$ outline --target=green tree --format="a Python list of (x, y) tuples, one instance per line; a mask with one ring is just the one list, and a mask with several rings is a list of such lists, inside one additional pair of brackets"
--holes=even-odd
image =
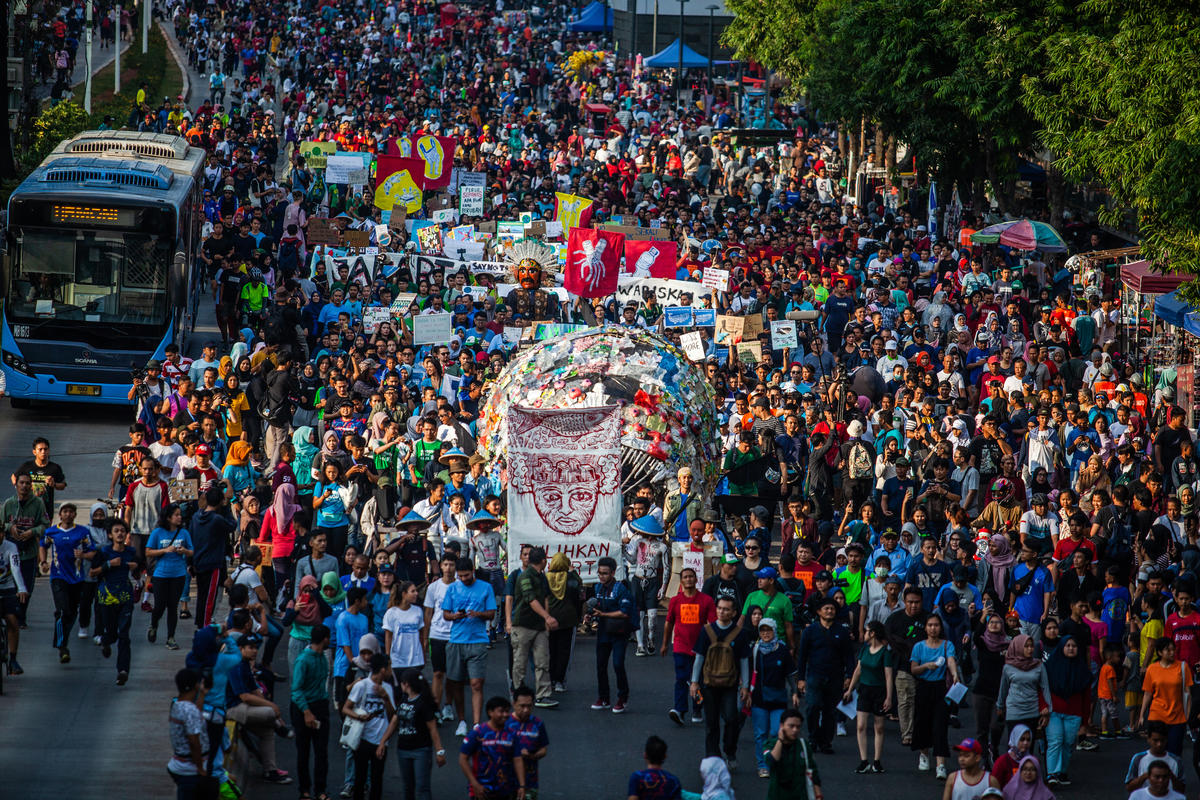
[[(1081, 24), (1055, 34), (1046, 43), (1047, 62), (1043, 73), (1024, 80), (1025, 103), (1041, 126), (1043, 140), (1057, 155), (1061, 170), (1070, 180), (1099, 182), (1109, 193), (1113, 202), (1102, 211), (1102, 221), (1116, 222), (1129, 207), (1136, 212), (1143, 253), (1177, 271), (1200, 273), (1200, 113), (1200, 18), (1193, 3), (1153, 0), (1135, 5), (1109, 0), (1091, 0), (1081, 5)], [(1194, 303), (1200, 296), (1196, 282), (1185, 285)]]

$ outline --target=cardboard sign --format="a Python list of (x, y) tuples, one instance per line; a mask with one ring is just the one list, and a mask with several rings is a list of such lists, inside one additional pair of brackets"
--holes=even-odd
[(742, 337), (743, 341), (753, 341), (758, 339), (758, 335), (763, 332), (765, 328), (761, 314), (757, 313), (753, 313), (743, 317), (744, 320), (742, 332)]
[(744, 317), (728, 315), (717, 315), (715, 329), (715, 340), (718, 345), (733, 345), (743, 338)]
[(337, 246), (341, 244), (341, 235), (332, 219), (326, 218), (309, 218), (305, 236), (306, 242), (311, 245), (318, 244)]
[(719, 291), (728, 291), (730, 275), (729, 270), (712, 267), (708, 267), (703, 270), (702, 281), (703, 285)]
[(699, 362), (704, 360), (705, 356), (705, 350), (703, 340), (699, 331), (693, 331), (681, 335), (681, 344), (687, 357), (694, 362)]
[(515, 345), (520, 341), (526, 328), (514, 326), (503, 326), (502, 336), (505, 342), (510, 345)]
[(664, 308), (664, 328), (678, 328), (691, 327), (693, 323), (693, 309), (689, 306), (673, 306)]
[(794, 350), (798, 345), (797, 323), (793, 320), (776, 320), (771, 322), (771, 349), (780, 350), (789, 348)]
[(196, 479), (188, 479), (168, 478), (168, 485), (169, 498), (171, 502), (178, 503), (192, 501), (197, 501), (199, 497), (199, 481)]
[(448, 313), (421, 314), (413, 318), (413, 345), (434, 344), (443, 344), (448, 343), (452, 336), (452, 315)]
[(354, 230), (347, 230), (343, 235), (343, 243), (348, 247), (365, 248), (370, 246), (370, 235), (368, 231)]
[(756, 365), (761, 361), (762, 353), (762, 347), (761, 342), (755, 341), (750, 342), (742, 342), (737, 344), (737, 357), (739, 362), (752, 366)]
[(600, 229), (624, 234), (627, 239), (638, 241), (670, 241), (672, 238), (667, 230), (660, 228), (649, 228), (609, 223), (605, 223), (595, 226)]

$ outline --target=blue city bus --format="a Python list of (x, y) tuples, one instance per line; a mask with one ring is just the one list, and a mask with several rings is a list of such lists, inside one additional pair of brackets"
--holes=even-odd
[(175, 136), (124, 131), (89, 131), (63, 142), (15, 190), (8, 201), (0, 305), (0, 361), (14, 407), (23, 407), (35, 400), (126, 404), (133, 369), (142, 369), (149, 358), (162, 358), (167, 343), (178, 342), (193, 329), (203, 270), (192, 268), (201, 238), (204, 151)]

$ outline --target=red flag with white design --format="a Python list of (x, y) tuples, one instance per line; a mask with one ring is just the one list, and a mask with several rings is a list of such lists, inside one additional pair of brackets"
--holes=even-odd
[(677, 243), (673, 241), (636, 241), (627, 239), (625, 243), (625, 263), (622, 274), (642, 278), (674, 279), (677, 274), (676, 262), (677, 256)]
[(568, 241), (567, 262), (564, 274), (564, 287), (573, 294), (585, 298), (605, 297), (616, 292), (620, 273), (620, 257), (623, 250), (625, 235), (613, 232), (575, 227), (570, 230)]
[(413, 134), (411, 138), (411, 156), (425, 161), (424, 188), (428, 190), (446, 188), (451, 181), (453, 164), (458, 139), (452, 137), (438, 136), (431, 134)]

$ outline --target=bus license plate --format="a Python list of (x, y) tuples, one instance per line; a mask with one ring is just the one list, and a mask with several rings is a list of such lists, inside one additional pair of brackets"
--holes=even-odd
[(97, 397), (101, 395), (101, 386), (95, 385), (67, 384), (66, 392), (68, 396), (86, 396)]

